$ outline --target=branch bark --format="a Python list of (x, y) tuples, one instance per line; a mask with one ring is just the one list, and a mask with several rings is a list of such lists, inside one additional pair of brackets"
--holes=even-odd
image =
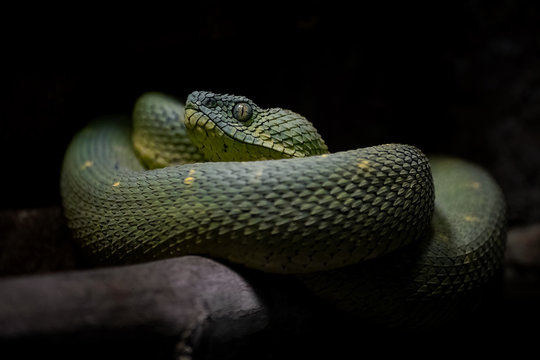
[(190, 358), (193, 353), (200, 353), (205, 357), (212, 358), (217, 350), (223, 359), (254, 335), (264, 330), (269, 324), (269, 312), (257, 292), (243, 276), (228, 267), (209, 259), (195, 256), (190, 256), (135, 265), (44, 275), (10, 278), (0, 281), (0, 340), (25, 353), (27, 344), (54, 344), (60, 348), (72, 344), (78, 358), (88, 351), (95, 352), (95, 346), (115, 345), (122, 355), (160, 351), (180, 359)]

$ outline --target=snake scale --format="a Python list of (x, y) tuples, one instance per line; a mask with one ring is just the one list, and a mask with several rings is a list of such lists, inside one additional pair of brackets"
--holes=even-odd
[(189, 95), (185, 104), (161, 93), (146, 93), (137, 100), (133, 113), (133, 124), (126, 118), (103, 118), (92, 122), (74, 137), (65, 155), (61, 179), (61, 191), (65, 216), (75, 238), (90, 259), (98, 263), (121, 264), (191, 254), (204, 255), (237, 263), (266, 272), (294, 274), (311, 290), (345, 310), (388, 324), (420, 324), (449, 314), (492, 278), (500, 268), (504, 249), (506, 215), (504, 198), (498, 186), (485, 170), (466, 161), (450, 157), (427, 158), (419, 149), (409, 145), (389, 144), (329, 154), (324, 141), (310, 122), (294, 112), (278, 108), (264, 109), (245, 97), (197, 91)]

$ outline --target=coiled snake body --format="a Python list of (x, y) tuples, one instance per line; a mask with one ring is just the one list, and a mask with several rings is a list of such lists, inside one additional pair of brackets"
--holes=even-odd
[(65, 215), (76, 239), (91, 259), (104, 263), (125, 263), (190, 254), (201, 254), (238, 263), (267, 272), (297, 274), (309, 288), (347, 310), (397, 323), (419, 318), (410, 308), (426, 308), (428, 303), (444, 312), (491, 279), (501, 264), (505, 233), (505, 206), (501, 192), (491, 177), (476, 165), (452, 158), (428, 158), (413, 146), (392, 144), (328, 154), (326, 145), (309, 121), (297, 114), (283, 109), (262, 109), (247, 98), (194, 91), (188, 98), (186, 106), (164, 95), (153, 93), (143, 95), (134, 107), (133, 129), (126, 119), (103, 119), (93, 122), (74, 138), (67, 151), (62, 169), (61, 188)]

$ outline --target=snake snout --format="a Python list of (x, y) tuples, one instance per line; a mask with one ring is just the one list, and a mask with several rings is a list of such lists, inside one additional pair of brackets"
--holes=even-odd
[(214, 94), (210, 92), (204, 91), (194, 91), (188, 95), (186, 103), (186, 107), (190, 107), (195, 108), (195, 106), (204, 105), (208, 100), (209, 99), (214, 98)]

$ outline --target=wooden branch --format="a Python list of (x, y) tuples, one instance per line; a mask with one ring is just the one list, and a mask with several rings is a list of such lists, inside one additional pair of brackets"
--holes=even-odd
[(224, 265), (202, 257), (190, 256), (135, 265), (45, 275), (9, 278), (0, 281), (0, 340), (6, 344), (21, 346), (22, 353), (27, 343), (52, 344), (76, 344), (77, 359), (93, 346), (117, 344), (123, 358), (127, 354), (148, 351), (163, 351), (180, 359), (189, 358), (193, 353), (202, 352), (205, 358), (214, 357), (217, 350), (221, 359), (233, 354), (233, 350), (246, 343), (252, 335), (259, 333), (267, 327), (269, 322), (269, 313), (258, 294), (244, 277)]

